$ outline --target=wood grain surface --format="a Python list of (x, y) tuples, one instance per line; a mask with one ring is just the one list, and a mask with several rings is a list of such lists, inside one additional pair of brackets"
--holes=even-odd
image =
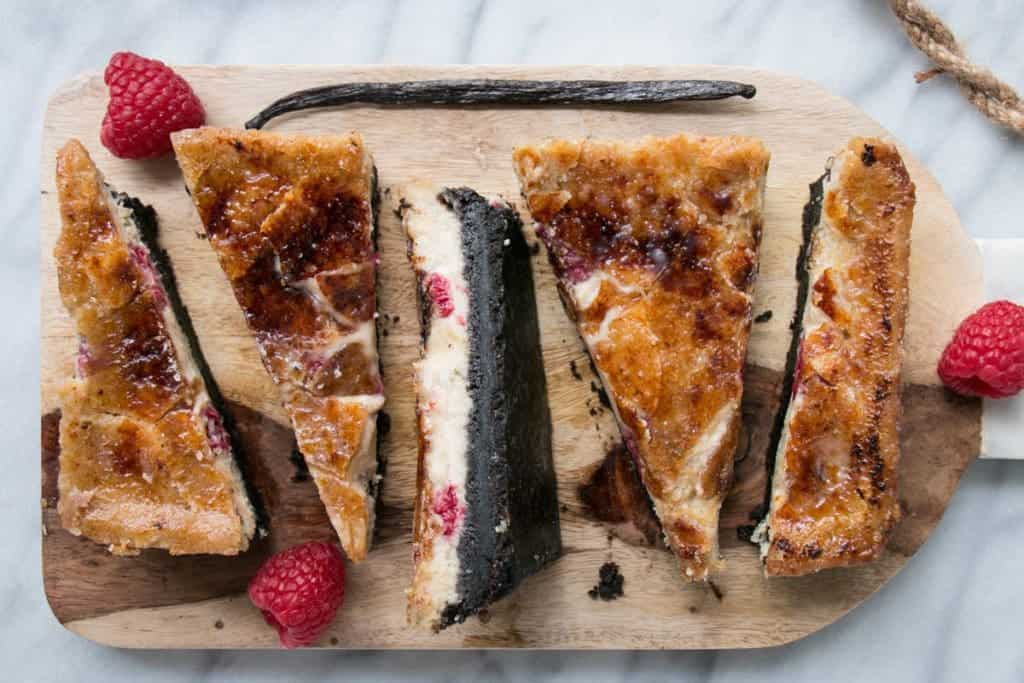
[[(271, 101), (295, 89), (342, 81), (447, 78), (615, 79), (714, 78), (751, 82), (759, 88), (756, 99), (637, 107), (348, 107), (291, 115), (268, 125), (271, 131), (316, 133), (360, 130), (375, 158), (382, 186), (380, 340), (391, 428), (381, 445), (388, 462), (374, 547), (365, 563), (350, 567), (346, 605), (319, 645), (349, 648), (535, 647), (540, 648), (678, 649), (768, 646), (797, 639), (827, 625), (868, 597), (905, 564), (934, 528), (980, 443), (980, 403), (955, 398), (937, 386), (934, 363), (957, 322), (982, 300), (980, 257), (934, 179), (905, 149), (901, 150), (918, 191), (912, 246), (910, 319), (907, 332), (900, 496), (904, 517), (884, 557), (873, 565), (794, 579), (763, 579), (756, 548), (738, 537), (764, 498), (767, 435), (777, 404), (795, 299), (794, 266), (809, 183), (821, 174), (828, 155), (853, 135), (888, 135), (856, 107), (811, 83), (786, 75), (736, 67), (195, 67), (181, 69), (205, 104), (210, 125), (237, 126)], [(405, 590), (411, 577), (411, 528), (416, 462), (411, 364), (419, 352), (413, 276), (389, 187), (418, 178), (470, 187), (521, 204), (510, 158), (511, 147), (547, 136), (632, 138), (678, 132), (759, 135), (772, 152), (755, 314), (772, 311), (771, 320), (753, 325), (745, 386), (744, 433), (737, 455), (736, 480), (722, 515), (722, 551), (727, 565), (710, 586), (682, 584), (673, 559), (658, 543), (630, 490), (629, 471), (605, 456), (619, 441), (612, 414), (602, 403), (581, 342), (561, 307), (543, 250), (533, 261), (552, 414), (565, 555), (483, 616), (435, 635), (405, 626)], [(243, 595), (248, 579), (265, 555), (298, 542), (333, 537), (313, 486), (292, 460), (292, 433), (212, 250), (197, 234), (202, 230), (173, 158), (136, 162), (113, 159), (97, 141), (107, 95), (99, 73), (83, 75), (58, 90), (46, 111), (42, 157), (42, 443), (43, 571), (49, 603), (60, 622), (85, 637), (118, 646), (171, 648), (276, 647), (277, 637)], [(112, 185), (153, 205), (202, 349), (240, 427), (247, 471), (269, 512), (272, 533), (242, 557), (176, 557), (151, 550), (133, 558), (112, 557), (101, 547), (61, 530), (56, 513), (56, 387), (70, 375), (76, 337), (58, 296), (52, 253), (59, 227), (53, 172), (55, 150), (70, 136), (81, 138)], [(624, 596), (608, 603), (587, 596), (604, 561), (616, 561), (625, 577)]]

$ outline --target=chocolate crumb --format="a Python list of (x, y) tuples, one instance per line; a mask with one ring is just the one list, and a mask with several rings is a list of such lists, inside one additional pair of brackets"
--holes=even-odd
[(340, 643), (337, 637), (332, 636), (329, 641), (332, 646), (336, 646)]
[(865, 144), (861, 158), (864, 165), (870, 167), (877, 161), (875, 154), (875, 149), (873, 145)]
[(399, 200), (399, 201), (395, 209), (394, 208), (394, 213), (397, 218), (402, 219), (405, 211), (412, 206), (411, 204), (406, 201), (404, 197)]
[(588, 593), (591, 598), (595, 600), (599, 598), (604, 601), (611, 601), (623, 596), (624, 577), (619, 571), (619, 566), (613, 562), (606, 562), (601, 567), (599, 571), (599, 583), (592, 588)]
[(398, 315), (392, 317), (392, 323), (396, 325), (400, 323), (400, 316), (396, 316)]
[(582, 381), (582, 376), (579, 371), (575, 360), (570, 360), (570, 371), (574, 379), (578, 381)]
[(224, 628), (224, 622), (219, 619), (215, 621), (214, 625), (215, 629), (220, 630)]
[(724, 595), (720, 588), (710, 579), (706, 581), (706, 582), (711, 591), (717, 600), (721, 602), (724, 596)]
[(769, 309), (759, 314), (754, 318), (754, 322), (759, 324), (767, 322), (771, 320), (773, 315), (773, 311)]
[(381, 330), (381, 332), (382, 336), (386, 338), (387, 337), (389, 336), (389, 331), (385, 328)]
[(310, 480), (310, 472), (303, 456), (298, 450), (292, 450), (289, 455), (289, 459), (295, 468), (291, 481), (296, 483)]
[(391, 426), (391, 421), (390, 414), (385, 411), (379, 411), (377, 419), (377, 431), (380, 436), (385, 436), (390, 432)]
[(606, 408), (611, 409), (611, 404), (609, 398), (604, 388), (598, 385), (592, 380), (590, 384), (592, 390), (598, 397), (602, 405)]
[(478, 617), (479, 621), (483, 624), (488, 624), (491, 620), (491, 615), (487, 609), (481, 609), (478, 613)]

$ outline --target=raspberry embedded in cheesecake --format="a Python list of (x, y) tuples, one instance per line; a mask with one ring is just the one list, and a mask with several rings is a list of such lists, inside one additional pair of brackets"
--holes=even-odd
[(537, 571), (561, 554), (557, 499), (551, 451), (551, 433), (529, 255), (516, 212), (506, 205), (490, 201), (466, 188), (440, 190), (428, 184), (412, 184), (400, 190), (402, 219), (409, 239), (409, 254), (418, 278), (423, 348), (416, 370), (419, 459), (414, 526), (414, 577), (409, 593), (409, 622), (439, 629), (461, 621), (514, 589), (522, 578)]

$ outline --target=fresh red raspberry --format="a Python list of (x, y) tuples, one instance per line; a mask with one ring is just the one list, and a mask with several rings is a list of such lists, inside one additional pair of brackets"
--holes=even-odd
[(945, 385), (960, 394), (993, 398), (1005, 398), (1017, 394), (1024, 386), (1024, 308), (1009, 301), (1002, 300), (987, 304), (964, 320), (957, 329), (953, 339), (946, 348), (938, 366), (938, 374)]
[(260, 568), (249, 584), (248, 591), (250, 600), (262, 613), (266, 621), (278, 631), (281, 644), (287, 648), (301, 647), (314, 643), (330, 624), (337, 610), (343, 604), (345, 569), (343, 557), (336, 546), (322, 542), (309, 542), (283, 551), (269, 558)]
[(101, 129), (101, 143), (114, 155), (121, 158), (137, 159), (159, 156), (171, 150), (170, 134), (175, 131), (202, 126), (205, 120), (205, 113), (201, 103), (187, 82), (162, 62), (145, 58), (130, 52), (118, 52), (112, 56), (104, 73), (104, 80), (110, 90), (110, 99)]

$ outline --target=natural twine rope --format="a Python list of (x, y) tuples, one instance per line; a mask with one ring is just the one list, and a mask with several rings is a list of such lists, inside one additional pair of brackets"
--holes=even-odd
[(922, 82), (940, 73), (947, 73), (955, 78), (965, 96), (990, 119), (1024, 136), (1024, 102), (1013, 88), (999, 79), (988, 69), (974, 64), (968, 60), (963, 49), (947, 26), (933, 13), (916, 0), (889, 0), (892, 10), (901, 23), (910, 41), (930, 58), (937, 68), (916, 75), (917, 82)]

